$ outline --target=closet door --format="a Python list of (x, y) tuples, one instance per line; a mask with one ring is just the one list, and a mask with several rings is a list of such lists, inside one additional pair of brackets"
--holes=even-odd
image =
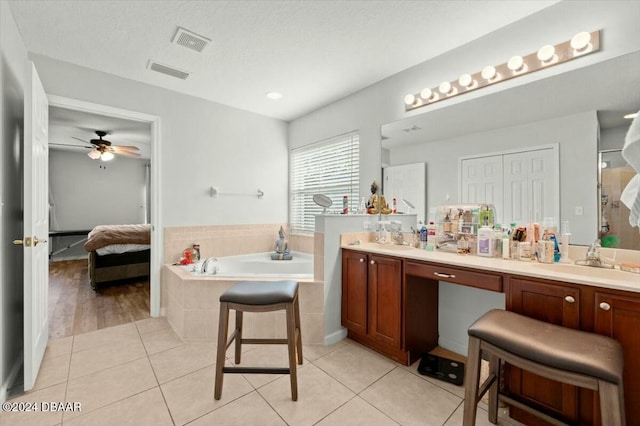
[(509, 221), (514, 221), (521, 225), (533, 222), (542, 223), (544, 217), (552, 217), (559, 221), (559, 182), (558, 153), (556, 149), (550, 148), (503, 155), (504, 175), (504, 217)]
[(496, 222), (501, 223), (504, 216), (503, 211), (503, 166), (502, 155), (494, 155), (492, 156), (462, 159), (460, 164), (461, 170), (461, 197), (460, 199), (462, 203), (489, 203), (493, 204), (496, 210)]
[[(398, 212), (416, 213), (419, 221), (426, 220), (426, 163), (413, 163), (403, 165), (383, 167), (383, 193), (389, 206), (392, 208), (392, 199), (396, 198)], [(413, 210), (403, 203), (403, 198), (416, 207)]]

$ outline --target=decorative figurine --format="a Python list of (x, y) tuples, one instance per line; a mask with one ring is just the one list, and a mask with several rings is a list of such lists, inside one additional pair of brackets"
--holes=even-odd
[(276, 241), (276, 248), (275, 253), (271, 253), (271, 260), (291, 260), (293, 256), (290, 252), (288, 246), (288, 242), (285, 238), (285, 234), (282, 225), (279, 231), (279, 240)]
[(378, 195), (378, 185), (374, 180), (371, 185), (371, 192), (372, 194), (367, 205), (367, 213), (372, 214), (377, 214), (379, 211), (383, 214), (387, 214), (391, 213), (391, 210), (386, 202), (384, 195)]

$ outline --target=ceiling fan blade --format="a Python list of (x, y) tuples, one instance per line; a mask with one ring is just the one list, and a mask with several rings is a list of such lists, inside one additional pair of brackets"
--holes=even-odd
[(137, 153), (126, 151), (120, 151), (114, 150), (114, 154), (120, 155), (128, 157), (137, 158), (141, 156), (139, 153)]
[(56, 146), (60, 146), (74, 148), (89, 149), (93, 149), (93, 147), (76, 145), (70, 144), (51, 143), (50, 143), (49, 144), (49, 145)]
[(139, 151), (140, 149), (136, 146), (128, 146), (116, 145), (111, 146), (114, 148), (130, 151)]
[(72, 137), (72, 138), (80, 141), (87, 144), (91, 144), (91, 143), (82, 139), (76, 137)]

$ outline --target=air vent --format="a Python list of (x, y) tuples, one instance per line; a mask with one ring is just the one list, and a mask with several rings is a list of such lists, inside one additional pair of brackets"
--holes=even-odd
[(180, 27), (179, 27), (172, 41), (174, 43), (193, 50), (200, 52), (212, 41), (207, 38)]
[(161, 64), (155, 61), (150, 60), (148, 64), (147, 68), (157, 72), (162, 73), (167, 75), (185, 80), (189, 77), (190, 73), (167, 65)]

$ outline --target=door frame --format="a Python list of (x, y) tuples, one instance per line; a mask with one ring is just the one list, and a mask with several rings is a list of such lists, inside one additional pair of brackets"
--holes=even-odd
[(163, 244), (161, 205), (161, 118), (157, 116), (121, 108), (104, 105), (56, 95), (48, 94), (50, 106), (136, 121), (149, 123), (151, 128), (151, 152), (150, 156), (151, 172), (151, 198), (150, 202), (151, 224), (150, 292), (150, 317), (158, 317), (161, 313), (161, 284), (160, 280), (163, 254), (162, 248)]

